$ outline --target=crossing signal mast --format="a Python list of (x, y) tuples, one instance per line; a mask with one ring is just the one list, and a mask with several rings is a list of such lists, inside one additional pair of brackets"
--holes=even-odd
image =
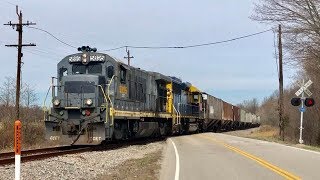
[(302, 144), (303, 144), (302, 136), (303, 124), (303, 114), (306, 110), (306, 107), (311, 107), (315, 105), (315, 100), (312, 98), (307, 98), (306, 99), (305, 94), (307, 94), (307, 96), (311, 96), (312, 94), (308, 89), (308, 87), (313, 83), (310, 79), (307, 83), (304, 83), (304, 79), (300, 89), (295, 93), (296, 96), (300, 96), (301, 94), (301, 97), (296, 98), (292, 98), (291, 100), (291, 104), (294, 106), (300, 106), (299, 111), (300, 109), (301, 114), (300, 121), (300, 134), (299, 143)]

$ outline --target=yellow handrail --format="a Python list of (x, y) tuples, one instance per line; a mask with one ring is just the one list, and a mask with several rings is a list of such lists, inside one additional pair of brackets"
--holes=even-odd
[(107, 95), (111, 106), (110, 110), (111, 122), (110, 126), (113, 126), (114, 122), (114, 118), (113, 115), (114, 117), (114, 112), (113, 103), (110, 97), (110, 86), (115, 76), (114, 74), (112, 77), (113, 78), (111, 78), (109, 83), (108, 84), (107, 91)]

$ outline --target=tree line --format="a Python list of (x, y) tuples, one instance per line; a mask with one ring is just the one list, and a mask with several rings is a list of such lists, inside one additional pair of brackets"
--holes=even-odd
[[(21, 102), (20, 109), (22, 125), (22, 137), (23, 147), (28, 147), (40, 144), (44, 142), (44, 137), (45, 133), (43, 119), (43, 113), (41, 109), (42, 108), (37, 105), (38, 97), (35, 90), (32, 85), (24, 82), (21, 87)], [(5, 77), (3, 82), (0, 86), (0, 149), (8, 149), (12, 148), (13, 144), (14, 129), (13, 127), (16, 115), (15, 107), (16, 91), (16, 79), (12, 77)]]
[[(291, 106), (290, 102), (291, 98), (295, 97), (295, 93), (299, 88), (299, 83), (304, 79), (306, 80), (311, 79), (314, 83), (310, 89), (313, 93), (312, 97), (316, 100), (316, 105), (307, 109), (307, 111), (304, 116), (304, 131), (303, 138), (306, 144), (316, 145), (320, 145), (320, 115), (319, 111), (320, 97), (320, 84), (318, 80), (320, 77), (320, 16), (319, 12), (320, 8), (320, 0), (259, 0), (255, 5), (254, 12), (250, 19), (275, 27), (281, 24), (283, 29), (283, 46), (285, 54), (284, 59), (284, 66), (287, 68), (293, 68), (298, 70), (298, 75), (294, 77), (291, 85), (284, 90), (284, 105), (285, 135), (286, 139), (296, 142), (299, 138), (300, 114), (297, 107)], [(277, 90), (271, 95), (263, 100), (259, 108), (258, 113), (261, 117), (263, 123), (277, 126), (279, 122), (278, 113), (278, 102), (279, 98)]]

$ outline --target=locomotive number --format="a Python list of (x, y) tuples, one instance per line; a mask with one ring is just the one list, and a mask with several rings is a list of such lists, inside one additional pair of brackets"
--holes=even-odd
[(105, 56), (101, 55), (94, 55), (90, 56), (90, 61), (101, 61), (101, 62), (105, 60)]
[(53, 141), (58, 141), (60, 138), (60, 136), (50, 136), (50, 138), (49, 139)]
[(70, 56), (69, 58), (69, 62), (81, 62), (81, 57), (79, 56)]
[(93, 141), (101, 141), (102, 137), (93, 137)]

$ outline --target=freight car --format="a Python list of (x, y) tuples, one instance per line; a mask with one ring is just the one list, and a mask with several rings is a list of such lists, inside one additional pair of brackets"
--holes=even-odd
[(45, 112), (46, 139), (53, 141), (57, 141), (62, 144), (81, 145), (94, 145), (113, 140), (117, 140), (156, 136), (163, 136), (175, 134), (182, 134), (215, 130), (219, 128), (232, 129), (237, 129), (240, 125), (241, 117), (240, 109), (228, 103), (202, 92), (190, 83), (184, 82), (178, 78), (164, 75), (157, 72), (151, 72), (147, 71), (127, 65), (104, 53), (97, 53), (96, 50), (86, 47), (79, 48), (80, 53), (69, 55), (62, 59), (57, 66), (57, 71), (58, 77), (52, 79), (51, 92), (52, 90), (52, 107)]
[[(205, 108), (205, 112), (204, 121), (206, 128), (207, 131), (211, 131), (216, 132), (220, 130), (234, 130), (250, 128), (254, 127), (259, 126), (260, 122), (260, 117), (259, 117), (248, 112), (224, 101), (211, 95), (204, 93), (203, 94), (203, 103)], [(255, 119), (253, 118), (256, 117)]]

